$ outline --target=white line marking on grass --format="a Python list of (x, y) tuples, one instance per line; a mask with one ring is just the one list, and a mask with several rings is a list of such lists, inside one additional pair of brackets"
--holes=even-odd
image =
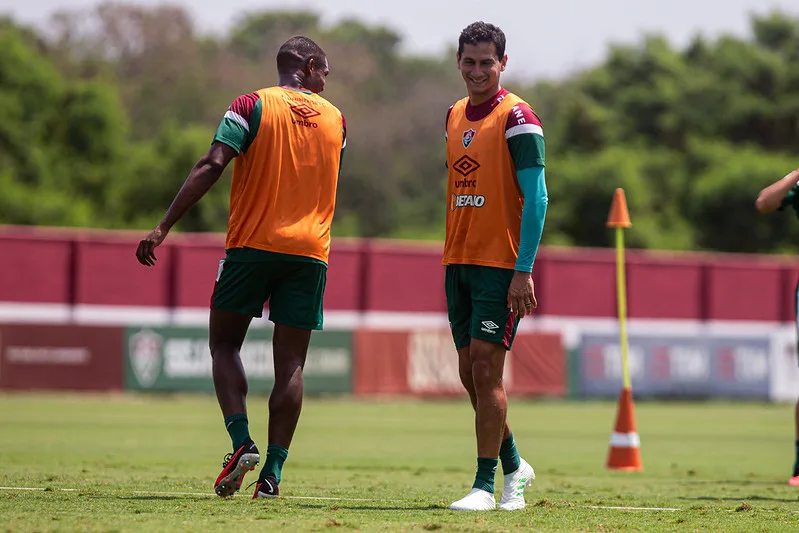
[(0, 487), (0, 490), (17, 491), (52, 491), (73, 492), (77, 492), (81, 489), (69, 488), (57, 488), (35, 487)]
[(653, 511), (680, 511), (683, 509), (677, 508), (670, 508), (648, 507), (635, 507), (613, 506), (587, 506), (591, 509), (614, 510), (630, 510)]
[[(401, 500), (397, 500), (381, 498), (356, 498), (309, 496), (280, 496), (281, 499), (314, 500), (341, 501), (403, 501)], [(131, 491), (135, 494), (166, 495), (206, 496), (217, 496), (212, 493), (173, 492), (146, 491)]]
[(158, 491), (144, 491), (134, 490), (130, 493), (141, 495), (150, 495), (173, 496), (210, 496), (217, 497), (216, 493), (208, 492), (199, 493), (195, 492), (180, 492)]
[[(384, 498), (356, 498), (309, 496), (281, 496), (280, 498), (286, 499), (307, 500), (342, 501), (365, 502), (398, 502), (403, 500), (390, 499)], [(135, 490), (131, 491), (119, 490), (104, 491), (100, 490), (99, 492), (129, 492), (133, 494), (143, 495), (170, 496), (183, 496), (218, 497), (215, 493), (207, 492), (198, 493), (196, 492), (179, 492), (157, 491), (143, 491)], [(94, 491), (95, 489), (88, 488), (84, 489), (70, 488), (23, 487), (0, 487), (0, 490), (13, 491), (56, 491), (67, 492)]]

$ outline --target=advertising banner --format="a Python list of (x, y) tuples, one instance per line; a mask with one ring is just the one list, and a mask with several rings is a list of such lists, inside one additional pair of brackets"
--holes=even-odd
[[(190, 327), (161, 327), (157, 328), (127, 328), (125, 347), (125, 384), (127, 389), (161, 391), (213, 391), (212, 364), (207, 329)], [(352, 333), (343, 331), (321, 331), (313, 332), (304, 371), (305, 394), (351, 393), (352, 357)], [(242, 362), (248, 377), (249, 391), (253, 393), (265, 393), (271, 391), (274, 381), (274, 372), (272, 342), (272, 328), (251, 328), (241, 350)]]
[[(449, 330), (384, 331), (380, 330), (360, 330), (356, 334), (355, 393), (364, 395), (375, 394), (432, 396), (466, 395), (460, 380), (458, 356)], [(564, 396), (567, 389), (566, 359), (560, 333), (519, 333), (516, 338), (512, 350), (506, 354), (504, 369), (504, 382), (507, 392), (512, 395), (549, 396)]]
[(74, 325), (0, 324), (0, 388), (24, 390), (47, 389), (104, 391), (105, 390), (121, 390), (123, 382), (122, 346), (123, 328), (119, 327), (86, 326)]
[(770, 400), (778, 402), (796, 402), (799, 395), (799, 362), (797, 358), (797, 335), (795, 327), (788, 326), (782, 328), (773, 335), (770, 366)]
[[(708, 334), (700, 336), (634, 335), (629, 337), (629, 368), (633, 391), (636, 396), (729, 397), (769, 398), (770, 382), (770, 356), (771, 340), (769, 336), (730, 336)], [(578, 358), (580, 395), (584, 397), (605, 396), (614, 398), (622, 387), (622, 365), (618, 335), (587, 334), (582, 337)]]

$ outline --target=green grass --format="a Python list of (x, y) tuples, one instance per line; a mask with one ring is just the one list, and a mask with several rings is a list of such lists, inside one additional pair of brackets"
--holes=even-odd
[[(212, 495), (212, 485), (230, 445), (214, 398), (206, 396), (0, 395), (0, 487), (43, 487), (45, 491), (0, 490), (0, 531), (520, 531), (799, 531), (799, 490), (785, 485), (793, 459), (792, 407), (749, 403), (637, 403), (636, 408), (645, 471), (636, 474), (605, 470), (604, 465), (615, 412), (615, 403), (527, 402), (512, 398), (510, 417), (522, 455), (535, 467), (538, 478), (527, 496), (528, 508), (520, 512), (456, 513), (448, 510), (449, 503), (463, 496), (471, 486), (475, 465), (473, 418), (466, 400), (436, 402), (327, 400), (307, 399), (284, 473), (280, 501), (251, 501), (249, 490), (225, 501)], [(266, 400), (262, 396), (250, 399), (250, 419), (254, 437), (265, 450)], [(669, 507), (678, 511), (594, 509), (590, 506)], [(302, 499), (298, 497), (346, 498), (341, 500)], [(252, 472), (244, 484), (256, 478)]]

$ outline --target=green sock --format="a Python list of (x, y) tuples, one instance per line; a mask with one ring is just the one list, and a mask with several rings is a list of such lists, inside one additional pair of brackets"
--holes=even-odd
[(492, 494), (494, 493), (494, 480), (498, 462), (497, 458), (477, 458), (477, 469), (475, 481), (472, 488), (484, 490)]
[(281, 480), (281, 476), (283, 465), (286, 460), (288, 455), (288, 451), (287, 449), (277, 445), (270, 444), (267, 450), (267, 454), (265, 462), (258, 479), (264, 479), (267, 474), (273, 474), (279, 484)]
[(499, 457), (501, 461), (503, 473), (507, 475), (519, 469), (521, 459), (516, 446), (513, 434), (511, 433), (509, 437), (502, 442), (499, 454)]
[(246, 414), (235, 414), (225, 418), (225, 426), (231, 438), (234, 452), (240, 448), (250, 437), (248, 425), (248, 419)]
[(795, 462), (793, 468), (793, 476), (799, 476), (799, 440), (795, 440)]

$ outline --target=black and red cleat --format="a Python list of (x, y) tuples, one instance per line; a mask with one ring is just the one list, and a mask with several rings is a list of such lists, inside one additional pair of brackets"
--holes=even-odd
[(233, 495), (240, 489), (245, 475), (248, 471), (252, 471), (259, 464), (260, 456), (257, 448), (253, 441), (248, 439), (240, 448), (233, 453), (227, 454), (223, 462), (223, 470), (219, 475), (214, 485), (215, 493), (221, 497), (228, 497)]
[(253, 495), (252, 499), (265, 498), (279, 498), (279, 487), (276, 478), (273, 474), (267, 474), (264, 479), (259, 479), (256, 484), (256, 488)]

